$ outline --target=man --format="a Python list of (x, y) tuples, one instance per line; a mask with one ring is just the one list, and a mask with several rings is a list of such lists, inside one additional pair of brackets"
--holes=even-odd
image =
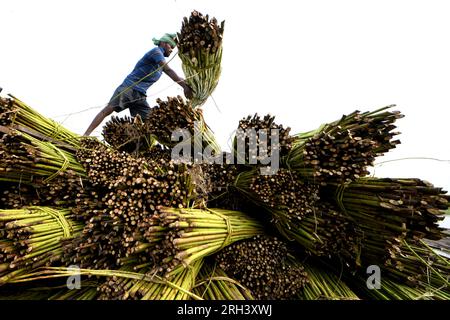
[(134, 69), (125, 79), (121, 85), (117, 88), (107, 106), (100, 111), (94, 119), (84, 134), (85, 136), (89, 136), (96, 127), (109, 115), (114, 111), (119, 112), (129, 108), (132, 118), (139, 114), (142, 119), (146, 117), (150, 109), (150, 107), (146, 100), (146, 92), (151, 85), (158, 81), (164, 71), (171, 79), (179, 84), (184, 90), (184, 94), (188, 99), (192, 98), (192, 90), (186, 83), (184, 79), (181, 78), (166, 64), (165, 57), (169, 57), (176, 45), (176, 35), (167, 33), (159, 39), (152, 38), (153, 43), (157, 46), (145, 54), (143, 58), (139, 60)]

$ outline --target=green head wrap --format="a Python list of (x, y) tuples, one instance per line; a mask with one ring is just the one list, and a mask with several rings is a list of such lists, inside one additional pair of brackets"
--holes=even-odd
[(176, 40), (176, 34), (167, 33), (159, 39), (153, 38), (152, 40), (155, 45), (159, 45), (161, 41), (162, 42), (166, 42), (170, 44), (171, 46), (175, 47), (176, 45), (175, 38)]

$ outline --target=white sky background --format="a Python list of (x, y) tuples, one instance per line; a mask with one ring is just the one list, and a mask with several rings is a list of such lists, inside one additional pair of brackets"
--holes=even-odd
[[(142, 56), (153, 47), (151, 39), (167, 32), (179, 31), (182, 19), (194, 9), (226, 21), (223, 48), (222, 75), (213, 96), (217, 106), (210, 99), (203, 107), (205, 118), (224, 150), (228, 150), (228, 139), (242, 117), (258, 112), (261, 116), (269, 112), (276, 116), (276, 121), (292, 128), (293, 133), (312, 130), (323, 123), (333, 121), (355, 110), (368, 111), (393, 103), (406, 117), (398, 122), (402, 144), (377, 162), (402, 158), (423, 157), (445, 160), (401, 160), (376, 166), (375, 174), (379, 176), (402, 177), (419, 177), (450, 191), (449, 111), (450, 107), (450, 10), (448, 1), (425, 0), (369, 1), (282, 1), (191, 1), (185, 0), (143, 1), (139, 0), (111, 1), (1, 0), (0, 87), (16, 96), (43, 114), (63, 123), (66, 127), (80, 134), (84, 132), (96, 114), (109, 100), (114, 91)], [(152, 107), (157, 99), (184, 93), (181, 88), (165, 75), (148, 92), (148, 101)], [(180, 59), (176, 56), (169, 64), (183, 77)], [(101, 125), (92, 135), (101, 136)], [(129, 115), (128, 110), (118, 115)]]

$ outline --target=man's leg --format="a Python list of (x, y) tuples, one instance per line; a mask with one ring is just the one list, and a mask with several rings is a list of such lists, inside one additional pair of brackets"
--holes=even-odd
[(97, 128), (107, 116), (108, 116), (114, 111), (119, 112), (123, 110), (128, 107), (127, 103), (130, 99), (133, 91), (129, 88), (127, 91), (125, 87), (119, 86), (115, 91), (109, 102), (107, 106), (102, 109), (96, 116), (84, 134), (84, 136), (89, 136), (95, 128)]
[(101, 110), (96, 116), (84, 134), (84, 136), (88, 136), (91, 134), (93, 130), (99, 126), (102, 121), (114, 111), (114, 106), (109, 104)]

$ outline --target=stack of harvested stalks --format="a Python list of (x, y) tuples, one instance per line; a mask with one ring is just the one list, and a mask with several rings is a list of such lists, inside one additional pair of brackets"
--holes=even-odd
[[(256, 168), (229, 163), (219, 164), (203, 164), (200, 169), (171, 162), (168, 153), (170, 146), (153, 146), (142, 152), (130, 149), (120, 151), (106, 146), (94, 139), (78, 139), (78, 152), (61, 147), (71, 158), (73, 165), (80, 169), (73, 171), (69, 185), (76, 184), (71, 190), (75, 196), (68, 200), (67, 193), (54, 186), (46, 193), (35, 193), (32, 184), (19, 186), (10, 178), (1, 198), (5, 206), (21, 208), (23, 204), (41, 204), (58, 198), (58, 190), (66, 196), (58, 202), (69, 208), (70, 219), (77, 227), (78, 235), (73, 238), (52, 239), (52, 245), (41, 250), (46, 256), (39, 261), (44, 265), (68, 266), (72, 264), (89, 268), (81, 272), (89, 276), (106, 277), (106, 281), (96, 280), (97, 292), (91, 286), (78, 295), (58, 290), (42, 296), (53, 299), (295, 299), (354, 299), (374, 296), (349, 281), (350, 287), (337, 278), (338, 272), (299, 262), (294, 256), (310, 256), (331, 263), (336, 256), (347, 265), (346, 273), (368, 264), (380, 263), (392, 286), (377, 298), (412, 298), (435, 289), (434, 299), (446, 297), (449, 270), (448, 260), (433, 254), (422, 239), (438, 240), (446, 235), (438, 226), (441, 213), (448, 208), (448, 198), (444, 191), (417, 179), (384, 179), (364, 178), (342, 185), (343, 179), (313, 179), (286, 165), (274, 175), (262, 176)], [(5, 229), (3, 266), (16, 267), (3, 275), (3, 282), (9, 283), (9, 289), (17, 283), (29, 283), (69, 275), (70, 271), (63, 268), (39, 269), (36, 261), (19, 246), (33, 241)], [(289, 145), (292, 137), (269, 116), (264, 120), (254, 117), (249, 119), (247, 128), (267, 129), (276, 128), (282, 130), (281, 156), (288, 160), (299, 144)], [(235, 198), (237, 191), (253, 204), (248, 215), (242, 212), (219, 209), (205, 209), (205, 195), (214, 197), (207, 205)], [(376, 135), (366, 136), (366, 143), (379, 152), (392, 143), (384, 128)], [(5, 148), (13, 159), (27, 140), (35, 143), (34, 147), (41, 146), (31, 136), (20, 132), (21, 141), (4, 139), (11, 145), (16, 142), (17, 148)], [(285, 244), (264, 234), (268, 228), (291, 240), (296, 252), (293, 256), (287, 253)], [(346, 130), (359, 137), (370, 125), (359, 123), (346, 126)], [(389, 122), (396, 113), (386, 113), (388, 120), (367, 120), (370, 124)], [(41, 185), (50, 172), (39, 179), (33, 178), (33, 182)], [(206, 187), (197, 188), (198, 181), (209, 181)], [(39, 222), (45, 232), (47, 223)], [(408, 283), (408, 287), (396, 285), (401, 282)], [(230, 155), (222, 154), (224, 161)], [(55, 177), (49, 183), (64, 177)], [(161, 132), (168, 129), (160, 125)], [(14, 259), (10, 252), (17, 252)], [(295, 166), (295, 162), (283, 162)]]
[(182, 68), (186, 76), (186, 80), (188, 84), (193, 90), (194, 95), (191, 101), (193, 107), (200, 106), (205, 103), (208, 98), (217, 86), (221, 72), (222, 48), (222, 44), (224, 28), (224, 21), (219, 25), (215, 18), (209, 19), (208, 15), (204, 16), (199, 11), (193, 11), (189, 19), (185, 17), (182, 26), (181, 31), (178, 35), (178, 54), (182, 62)]
[[(279, 150), (280, 166), (272, 175), (261, 175), (261, 163), (250, 164), (264, 153), (260, 135), (255, 136), (256, 150), (251, 150), (251, 139), (243, 134), (236, 135), (232, 154), (221, 153), (212, 133), (205, 123), (201, 111), (191, 107), (203, 103), (217, 84), (221, 53), (223, 27), (194, 12), (178, 36), (183, 68), (189, 67), (196, 97), (189, 104), (180, 97), (161, 100), (144, 121), (113, 118), (104, 129), (105, 144), (95, 139), (79, 137), (36, 112), (17, 99), (0, 99), (0, 269), (0, 296), (30, 299), (307, 299), (450, 299), (450, 259), (432, 249), (450, 234), (438, 226), (449, 205), (450, 198), (445, 191), (419, 179), (367, 178), (367, 170), (376, 157), (394, 148), (400, 142), (394, 139), (395, 121), (403, 116), (398, 112), (382, 108), (373, 112), (356, 112), (309, 132), (291, 135), (289, 129), (274, 123), (273, 116), (244, 118), (238, 125), (242, 130), (266, 130), (269, 137), (267, 146), (268, 156)], [(241, 147), (245, 152), (242, 163), (224, 162), (189, 164), (172, 160), (172, 152), (179, 141), (172, 141), (172, 132), (183, 128), (191, 139), (184, 142), (190, 152), (207, 149), (222, 160), (238, 155)], [(370, 265), (378, 265), (383, 273), (381, 290), (368, 290), (366, 269)], [(62, 288), (68, 276), (82, 275), (81, 291)], [(273, 129), (278, 132), (278, 142), (269, 140)], [(196, 132), (204, 135), (200, 142), (195, 139)], [(70, 265), (77, 265), (81, 270), (71, 270)]]

